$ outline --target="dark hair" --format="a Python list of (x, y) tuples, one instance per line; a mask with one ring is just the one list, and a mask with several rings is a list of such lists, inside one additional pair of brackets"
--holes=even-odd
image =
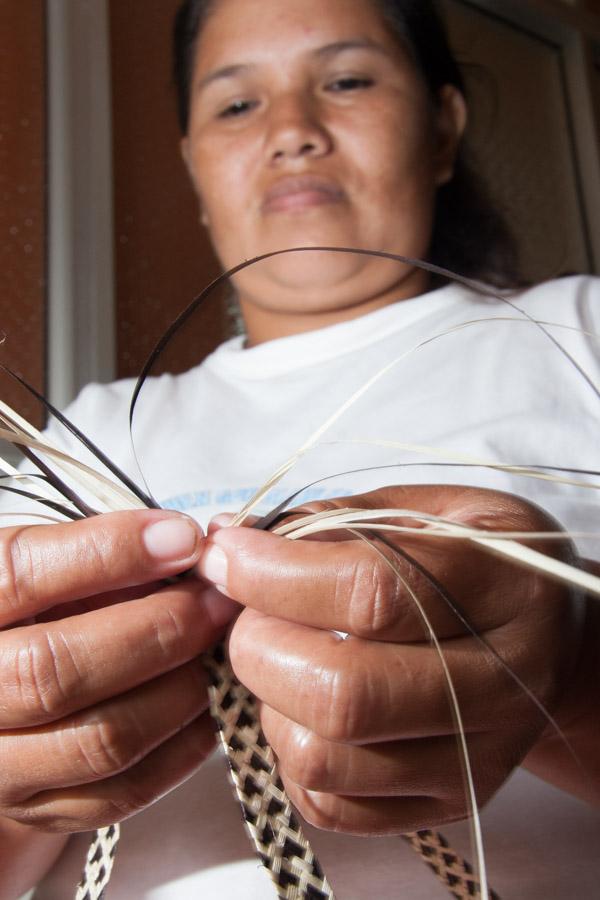
[[(495, 206), (484, 180), (476, 171), (464, 143), (459, 152), (452, 181), (438, 188), (433, 231), (428, 260), (438, 265), (465, 276), (481, 280), (500, 288), (516, 287), (525, 284), (519, 274), (518, 254), (516, 242), (502, 215)], [(450, 49), (444, 26), (432, 0), (376, 0), (391, 28), (410, 51), (436, 103), (442, 86), (452, 84), (466, 96), (465, 84), (459, 67)], [(190, 94), (197, 38), (216, 0), (185, 0), (178, 10), (174, 25), (174, 74), (179, 122), (183, 134), (187, 133), (189, 122)]]

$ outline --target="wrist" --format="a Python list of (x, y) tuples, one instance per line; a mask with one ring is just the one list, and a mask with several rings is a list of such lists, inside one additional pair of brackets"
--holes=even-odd
[[(594, 805), (600, 805), (600, 693), (597, 688), (600, 683), (600, 604), (596, 598), (586, 598), (585, 603), (585, 614), (581, 642), (576, 663), (553, 712), (553, 723), (548, 723), (542, 734), (523, 762), (524, 767), (540, 777)], [(598, 572), (599, 564), (591, 564), (590, 568)]]

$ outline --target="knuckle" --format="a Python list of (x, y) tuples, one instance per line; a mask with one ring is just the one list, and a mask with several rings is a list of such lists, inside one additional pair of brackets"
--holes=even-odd
[(0, 625), (10, 623), (14, 618), (21, 619), (24, 609), (26, 613), (35, 600), (35, 577), (36, 567), (33, 560), (28, 543), (24, 536), (28, 529), (7, 529), (3, 534), (0, 544)]
[(401, 592), (398, 578), (383, 560), (367, 557), (355, 562), (344, 585), (339, 585), (339, 590), (344, 592), (346, 596), (347, 611), (350, 632), (358, 637), (374, 638), (387, 632), (397, 624), (401, 607)]
[(303, 818), (311, 825), (320, 830), (332, 832), (342, 832), (346, 829), (341, 809), (341, 801), (329, 794), (316, 792), (304, 793), (299, 797), (295, 799), (295, 804)]
[(58, 636), (44, 631), (17, 648), (14, 657), (14, 679), (10, 679), (16, 702), (27, 718), (29, 725), (63, 717), (69, 711), (73, 693), (80, 681), (80, 673), (67, 643)]
[[(114, 556), (109, 555), (112, 544), (110, 539), (112, 536), (108, 529), (106, 522), (93, 523), (94, 527), (90, 527), (79, 537), (82, 555), (85, 559), (85, 565), (93, 574), (99, 585), (104, 585), (110, 583), (114, 568)], [(120, 551), (121, 558), (128, 551), (123, 541), (117, 542), (118, 547), (113, 548)]]
[(77, 739), (78, 750), (87, 771), (96, 779), (103, 779), (118, 774), (133, 764), (139, 756), (139, 748), (134, 746), (126, 729), (122, 728), (113, 720), (102, 719), (95, 721), (88, 722), (78, 730)]
[(179, 657), (182, 645), (188, 643), (189, 635), (184, 622), (175, 609), (166, 605), (159, 608), (152, 622), (153, 636), (154, 641), (165, 663), (170, 663), (172, 659)]
[(330, 780), (329, 754), (326, 742), (313, 733), (306, 730), (296, 728), (286, 748), (286, 754), (282, 761), (282, 766), (288, 776), (298, 785), (306, 789), (319, 791), (326, 789)]
[(368, 709), (366, 703), (365, 684), (360, 671), (346, 666), (325, 670), (320, 676), (321, 690), (316, 693), (321, 699), (316, 718), (319, 724), (318, 734), (327, 740), (339, 743), (350, 742), (360, 737), (362, 717), (361, 710)]

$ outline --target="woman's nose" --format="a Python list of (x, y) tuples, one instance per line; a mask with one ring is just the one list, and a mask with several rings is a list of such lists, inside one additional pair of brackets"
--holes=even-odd
[(327, 155), (332, 147), (331, 137), (319, 117), (318, 111), (308, 99), (295, 97), (286, 97), (273, 104), (270, 114), (271, 118), (268, 139), (268, 154), (270, 162), (277, 165), (285, 161), (301, 159), (305, 157), (315, 158)]

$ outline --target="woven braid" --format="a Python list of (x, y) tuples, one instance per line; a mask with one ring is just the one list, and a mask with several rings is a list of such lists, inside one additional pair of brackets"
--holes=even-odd
[[(274, 755), (261, 732), (256, 700), (234, 676), (222, 645), (203, 657), (210, 679), (209, 689), (211, 712), (217, 724), (221, 741), (226, 753), (234, 786), (252, 842), (262, 862), (269, 872), (280, 900), (334, 900), (333, 892), (297, 820), (278, 774)], [(425, 830), (403, 836), (455, 898), (461, 900), (481, 896), (480, 887), (469, 864), (451, 849), (441, 834)], [(115, 825), (97, 832), (89, 850), (84, 871), (75, 900), (102, 900), (110, 876), (119, 835), (119, 827)], [(488, 900), (499, 900), (498, 894), (490, 890)]]
[[(403, 839), (408, 842), (439, 879), (450, 891), (451, 895), (460, 900), (481, 896), (480, 886), (473, 874), (472, 866), (455, 852), (441, 834), (430, 830), (423, 830), (418, 832), (403, 835)], [(489, 888), (488, 893), (489, 900), (500, 900), (497, 894)]]
[(253, 843), (261, 860), (269, 872), (281, 900), (333, 900), (333, 893), (296, 818), (279, 777), (273, 753), (261, 732), (255, 698), (235, 678), (221, 644), (204, 658), (211, 680), (209, 691), (212, 714), (218, 725), (221, 740), (226, 753), (235, 790), (242, 807), (244, 818)]
[(118, 824), (97, 830), (89, 849), (82, 877), (77, 889), (75, 900), (101, 900), (104, 895), (104, 891), (109, 881), (120, 834), (120, 828)]

